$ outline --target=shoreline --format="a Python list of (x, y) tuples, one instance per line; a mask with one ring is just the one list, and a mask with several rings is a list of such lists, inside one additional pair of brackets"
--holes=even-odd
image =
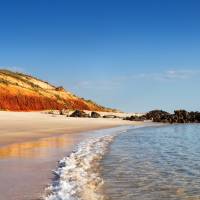
[(102, 190), (103, 183), (104, 181), (100, 171), (101, 167), (101, 163), (104, 158), (108, 152), (111, 144), (116, 138), (125, 132), (132, 130), (148, 127), (153, 127), (153, 125), (145, 124), (141, 125), (138, 125), (134, 127), (128, 126), (122, 126), (114, 128), (106, 129), (101, 130), (103, 131), (96, 131), (97, 134), (93, 133), (92, 135), (95, 135), (95, 137), (89, 137), (77, 145), (76, 149), (68, 156), (63, 157), (58, 163), (58, 164), (54, 170), (55, 177), (49, 186), (45, 188), (44, 199), (46, 200), (50, 200), (65, 199), (66, 197), (70, 199), (74, 197), (74, 196), (81, 199), (104, 199), (104, 194)]
[(127, 126), (136, 125), (141, 123), (128, 122), (120, 119), (101, 119), (71, 118), (67, 118), (64, 116), (59, 116), (53, 117), (49, 115), (37, 112), (29, 113), (4, 112), (0, 112), (0, 118), (1, 122), (0, 127), (0, 180), (1, 178), (0, 189), (1, 195), (0, 200), (27, 200), (37, 198), (43, 191), (44, 187), (51, 182), (52, 174), (51, 170), (55, 169), (57, 165), (57, 161), (70, 154), (74, 147), (84, 139), (91, 133), (96, 130), (106, 129), (121, 126)]

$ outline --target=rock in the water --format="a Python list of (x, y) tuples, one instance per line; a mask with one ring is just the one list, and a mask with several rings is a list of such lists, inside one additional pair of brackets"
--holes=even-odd
[(93, 111), (91, 114), (91, 118), (100, 118), (102, 116), (98, 113)]
[(77, 110), (73, 112), (70, 116), (71, 117), (89, 117), (91, 116), (83, 111)]

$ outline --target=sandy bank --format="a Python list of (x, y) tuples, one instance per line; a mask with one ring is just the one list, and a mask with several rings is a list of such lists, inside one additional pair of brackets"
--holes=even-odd
[(68, 118), (64, 116), (46, 114), (38, 112), (8, 112), (0, 111), (0, 146), (8, 145), (9, 144), (21, 142), (47, 137), (55, 136), (61, 134), (80, 132), (98, 129), (104, 128), (108, 128), (123, 125), (131, 125), (136, 124), (128, 121), (124, 121), (120, 119), (107, 119), (99, 118), (101, 119), (83, 118)]

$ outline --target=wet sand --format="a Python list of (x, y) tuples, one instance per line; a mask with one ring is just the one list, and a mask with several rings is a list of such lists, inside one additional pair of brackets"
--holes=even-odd
[(87, 131), (114, 127), (122, 125), (133, 125), (136, 123), (124, 121), (119, 119), (85, 119), (67, 118), (64, 116), (54, 116), (36, 112), (25, 113), (5, 112), (0, 112), (0, 192), (0, 200), (29, 200), (38, 199), (41, 195), (46, 185), (51, 182), (52, 174), (52, 169), (55, 169), (58, 160), (70, 153), (74, 146), (86, 137), (88, 136)]

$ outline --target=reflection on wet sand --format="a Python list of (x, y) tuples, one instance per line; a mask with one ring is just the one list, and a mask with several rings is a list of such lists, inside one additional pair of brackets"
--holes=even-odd
[(77, 133), (72, 134), (66, 134), (53, 137), (46, 138), (35, 140), (12, 144), (6, 146), (0, 147), (0, 200), (19, 200), (38, 199), (46, 186), (50, 181), (51, 183), (52, 174), (51, 170), (56, 168), (57, 162), (59, 160), (68, 154), (74, 147), (78, 143), (85, 137), (85, 134)]
[(67, 137), (67, 135), (62, 135), (64, 136), (55, 137), (45, 138), (38, 140), (27, 142), (13, 144), (5, 146), (0, 148), (0, 158), (19, 157), (24, 158), (36, 158), (47, 157), (48, 154), (50, 154), (52, 149), (55, 148), (61, 148), (61, 149), (67, 146), (72, 146), (70, 145), (74, 144), (75, 137), (72, 137), (70, 134), (70, 137)]

